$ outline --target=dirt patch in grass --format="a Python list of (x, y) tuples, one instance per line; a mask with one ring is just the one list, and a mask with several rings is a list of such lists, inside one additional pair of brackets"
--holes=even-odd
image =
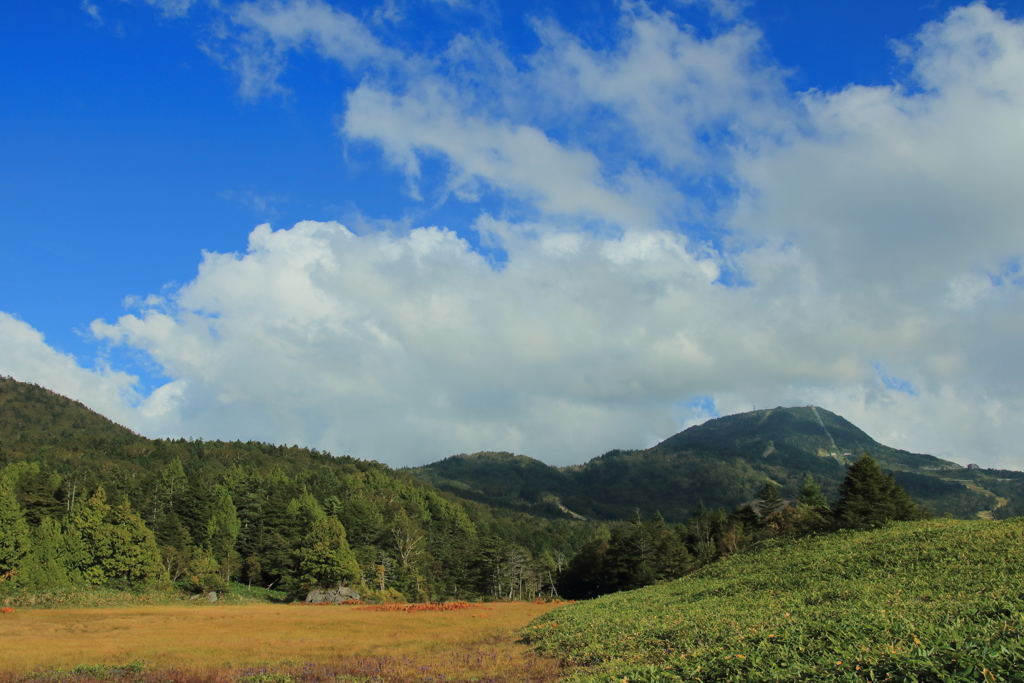
[(127, 683), (174, 681), (197, 683), (236, 681), (243, 683), (318, 683), (322, 681), (393, 681), (397, 683), (433, 681), (493, 681), (497, 683), (544, 683), (557, 679), (560, 672), (556, 661), (539, 658), (517, 640), (517, 630), (555, 605), (522, 603), (494, 603), (455, 611), (375, 612), (348, 606), (273, 605), (188, 607), (162, 606), (115, 609), (21, 610), (0, 616), (0, 683), (30, 680), (67, 681), (117, 680)]

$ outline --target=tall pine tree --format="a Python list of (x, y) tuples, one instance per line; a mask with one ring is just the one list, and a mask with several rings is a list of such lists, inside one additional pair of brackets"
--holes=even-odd
[(875, 460), (865, 453), (851, 465), (839, 490), (840, 498), (835, 511), (836, 522), (842, 528), (858, 529), (877, 528), (889, 521), (905, 521), (925, 518), (929, 514), (917, 506), (908, 495), (895, 481), (892, 475), (885, 474)]
[(799, 505), (806, 507), (821, 508), (828, 508), (828, 501), (811, 475), (807, 474), (799, 493), (798, 500)]
[(0, 590), (18, 585), (19, 579), (18, 575), (31, 547), (30, 531), (23, 512), (10, 486), (0, 481)]
[(767, 518), (776, 512), (783, 508), (784, 502), (776, 485), (769, 481), (764, 486), (759, 493), (760, 501), (759, 512), (762, 519)]

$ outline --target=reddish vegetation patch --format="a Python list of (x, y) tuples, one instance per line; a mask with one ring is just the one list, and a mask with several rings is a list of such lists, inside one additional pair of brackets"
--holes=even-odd
[[(399, 611), (412, 612), (426, 611), (437, 612), (471, 609), (478, 609), (489, 610), (494, 608), (478, 603), (461, 602), (427, 603), (414, 603), (410, 604), (396, 603), (388, 603), (377, 605), (365, 605), (357, 609), (368, 611), (397, 612)], [(541, 599), (533, 601), (533, 604), (546, 604), (554, 606), (568, 604), (564, 601), (556, 600), (546, 601)], [(474, 616), (487, 616), (482, 614)], [(567, 601), (571, 603), (576, 601)]]
[(417, 656), (373, 656), (341, 658), (330, 662), (312, 662), (278, 667), (208, 668), (199, 667), (145, 669), (134, 664), (123, 667), (85, 667), (28, 673), (0, 673), (0, 683), (147, 683), (338, 683), (344, 681), (361, 681), (367, 683), (422, 683), (433, 681), (440, 683), (555, 683), (564, 673), (555, 660), (542, 659), (530, 653), (514, 654), (499, 648), (485, 648), (466, 651), (449, 651)]
[(463, 601), (460, 602), (430, 603), (416, 603), (410, 604), (392, 603), (388, 603), (377, 605), (368, 605), (360, 607), (357, 609), (368, 611), (397, 612), (397, 611), (414, 612), (425, 611), (436, 612), (451, 611), (475, 608), (482, 609), (492, 609), (484, 606)]

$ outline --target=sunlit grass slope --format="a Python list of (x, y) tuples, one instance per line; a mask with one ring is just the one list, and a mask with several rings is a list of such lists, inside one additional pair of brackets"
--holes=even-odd
[(754, 551), (729, 558), (678, 581), (564, 607), (538, 618), (526, 628), (527, 637), (541, 653), (557, 656), (579, 668), (575, 680), (684, 681), (1020, 681), (1024, 675), (1024, 519), (1001, 521), (941, 521), (898, 523), (877, 531), (851, 532), (769, 544)]
[[(31, 672), (73, 671), (76, 667), (101, 668), (139, 662), (148, 673), (138, 681), (234, 681), (255, 669), (285, 672), (292, 681), (369, 679), (403, 681), (439, 680), (454, 681), (489, 680), (501, 683), (524, 683), (555, 680), (560, 672), (555, 662), (542, 660), (516, 640), (516, 632), (532, 619), (552, 608), (550, 604), (496, 603), (455, 611), (379, 612), (346, 606), (268, 605), (242, 606), (196, 605), (96, 609), (16, 610), (0, 615), (0, 681), (12, 682)], [(90, 681), (98, 676), (57, 676), (51, 680)]]

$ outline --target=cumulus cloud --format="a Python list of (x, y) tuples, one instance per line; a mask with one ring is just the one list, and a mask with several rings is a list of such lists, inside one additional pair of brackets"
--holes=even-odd
[(246, 255), (206, 254), (197, 278), (168, 299), (110, 324), (98, 321), (92, 326), (96, 336), (145, 350), (173, 376), (184, 381), (181, 420), (203, 426), (203, 433), (227, 437), (241, 430), (266, 438), (300, 442), (395, 462), (416, 462), (463, 450), (502, 448), (533, 451), (559, 461), (578, 458), (623, 435), (645, 442), (672, 430), (672, 417), (649, 408), (678, 397), (671, 378), (710, 361), (707, 352), (681, 329), (648, 315), (650, 305), (686, 310), (698, 289), (709, 290), (717, 268), (690, 256), (677, 232), (599, 240), (584, 234), (511, 241), (509, 266), (497, 271), (450, 230), (423, 227), (398, 238), (381, 232), (358, 237), (339, 224), (307, 222), (274, 233), (267, 225), (254, 229)]
[[(114, 321), (93, 323), (96, 338), (145, 351), (173, 381), (134, 408), (131, 378), (106, 369), (102, 395), (118, 397), (121, 412), (161, 432), (297, 443), (398, 464), (422, 463), (459, 451), (506, 448), (561, 464), (579, 462), (613, 447), (645, 447), (708, 415), (768, 406), (815, 403), (845, 415), (884, 443), (959, 460), (1020, 467), (1024, 373), (1020, 360), (1024, 181), (1016, 168), (1024, 150), (1024, 27), (979, 3), (955, 10), (894, 50), (910, 69), (907, 81), (886, 87), (851, 86), (839, 92), (786, 93), (784, 71), (764, 57), (763, 38), (732, 3), (714, 3), (725, 23), (717, 34), (701, 37), (674, 17), (635, 4), (623, 8), (621, 42), (600, 52), (553, 23), (536, 24), (542, 47), (525, 66), (514, 67), (491, 43), (460, 35), (443, 54), (405, 58), (383, 45), (360, 20), (317, 0), (241, 4), (230, 10), (223, 45), (234, 44), (243, 91), (253, 95), (277, 88), (290, 51), (310, 50), (364, 76), (348, 93), (338, 130), (350, 142), (370, 143), (405, 174), (414, 193), (433, 180), (443, 196), (472, 204), (486, 190), (528, 206), (529, 220), (482, 211), (471, 226), (351, 231), (340, 224), (309, 221), (281, 230), (257, 226), (245, 254), (204, 253), (196, 279)], [(11, 319), (2, 330), (22, 349), (15, 367), (42, 367), (39, 357), (72, 368), (25, 324)], [(474, 232), (503, 249), (507, 259), (496, 267), (464, 238)], [(444, 160), (443, 178), (426, 178), (425, 159)], [(383, 76), (378, 64), (396, 64), (404, 76)]]
[(925, 294), (975, 269), (999, 269), (1002, 260), (1024, 254), (1024, 204), (1018, 162), (1024, 152), (1024, 27), (979, 4), (954, 10), (944, 22), (928, 24), (913, 42), (899, 47), (899, 54), (913, 67), (909, 83), (883, 87), (852, 86), (838, 93), (809, 92), (802, 97), (812, 133), (740, 158), (738, 171), (754, 191), (743, 197), (734, 225), (794, 240), (830, 266), (836, 278), (886, 282), (908, 293)]
[[(932, 330), (890, 330), (839, 305), (833, 294), (806, 290), (814, 272), (793, 252), (763, 256), (759, 288), (729, 288), (716, 284), (717, 266), (690, 254), (679, 232), (631, 232), (616, 238), (543, 230), (540, 240), (483, 218), (479, 227), (504, 233), (510, 261), (498, 271), (452, 231), (422, 227), (399, 237), (382, 233), (357, 236), (339, 224), (309, 222), (275, 232), (265, 225), (253, 230), (247, 254), (206, 254), (197, 278), (176, 293), (112, 324), (95, 322), (96, 336), (144, 350), (178, 380), (174, 418), (206, 435), (230, 438), (236, 434), (312, 445), (394, 463), (424, 462), (453, 452), (497, 448), (526, 452), (556, 463), (577, 462), (614, 446), (646, 446), (675, 432), (689, 415), (685, 403), (694, 395), (718, 396), (718, 410), (747, 409), (750, 400), (764, 404), (817, 402), (857, 419), (880, 411), (887, 434), (899, 444), (923, 425), (910, 418), (898, 430), (894, 416), (921, 417), (919, 400), (883, 386), (871, 358)], [(944, 384), (929, 386), (918, 378), (927, 404), (952, 414), (970, 404)], [(1007, 406), (989, 398), (980, 415), (970, 409), (971, 435), (994, 414), (1009, 418)], [(949, 443), (934, 451), (950, 456)]]

